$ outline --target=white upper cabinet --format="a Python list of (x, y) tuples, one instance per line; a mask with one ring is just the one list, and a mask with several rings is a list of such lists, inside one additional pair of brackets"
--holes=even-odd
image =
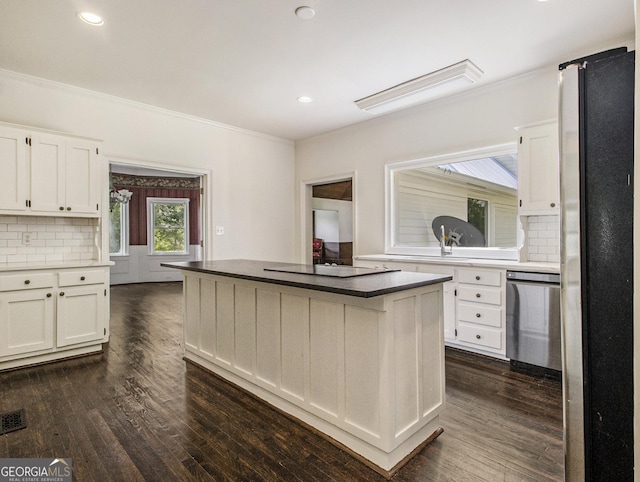
[(0, 214), (18, 213), (25, 214), (79, 216), (99, 216), (101, 196), (101, 168), (98, 158), (97, 142), (68, 136), (23, 130), (0, 126), (0, 160), (7, 170), (0, 178)]
[(0, 206), (2, 210), (19, 213), (28, 209), (28, 203), (27, 160), (28, 138), (23, 131), (7, 128), (0, 128), (0, 166), (2, 166), (2, 173), (0, 176)]
[(559, 161), (558, 128), (557, 121), (518, 129), (518, 181), (519, 215), (550, 215), (559, 214)]
[(70, 139), (66, 144), (65, 189), (65, 209), (70, 212), (97, 214), (99, 210), (100, 197), (99, 168), (97, 160), (98, 151), (96, 145), (78, 140)]
[(43, 135), (33, 135), (31, 139), (31, 187), (30, 206), (33, 211), (46, 212), (53, 212), (64, 211), (65, 198), (64, 194), (65, 154), (65, 140), (57, 136)]
[(43, 135), (39, 134), (32, 137), (31, 144), (31, 210), (39, 212), (74, 214), (98, 214), (100, 197), (98, 179), (97, 149), (95, 145), (82, 141), (59, 136)]

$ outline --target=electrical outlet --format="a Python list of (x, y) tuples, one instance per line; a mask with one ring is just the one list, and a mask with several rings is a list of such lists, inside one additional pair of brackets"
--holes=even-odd
[(31, 244), (32, 237), (32, 233), (30, 232), (23, 232), (22, 235), (22, 244), (27, 246)]
[(215, 231), (217, 236), (218, 235), (224, 235), (224, 226), (216, 226)]

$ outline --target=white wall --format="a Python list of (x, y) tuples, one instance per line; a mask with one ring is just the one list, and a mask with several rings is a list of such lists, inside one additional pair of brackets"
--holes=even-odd
[[(384, 165), (388, 163), (410, 160), (516, 141), (515, 127), (557, 117), (557, 69), (551, 67), (540, 71), (395, 113), (383, 116), (324, 135), (298, 142), (296, 146), (297, 185), (306, 181), (351, 171), (355, 171), (354, 188), (356, 244), (353, 255), (384, 253), (385, 191)], [(301, 237), (303, 215), (297, 201), (296, 234)], [(296, 242), (296, 259), (304, 259), (300, 250), (303, 242)]]
[[(290, 141), (250, 132), (71, 87), (0, 70), (0, 121), (55, 130), (102, 139), (101, 153), (108, 159), (139, 160), (144, 163), (152, 162), (160, 167), (172, 166), (206, 170), (211, 180), (207, 208), (206, 233), (209, 240), (205, 254), (208, 259), (247, 258), (293, 262), (294, 164), (294, 145)], [(215, 225), (224, 226), (224, 236), (214, 236)]]

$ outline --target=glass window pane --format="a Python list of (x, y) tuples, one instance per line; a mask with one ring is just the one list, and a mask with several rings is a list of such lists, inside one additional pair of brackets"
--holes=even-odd
[(467, 208), (468, 222), (478, 229), (486, 239), (487, 237), (487, 218), (488, 202), (484, 200), (468, 198), (468, 204)]
[(185, 251), (185, 233), (184, 229), (168, 228), (170, 229), (156, 229), (154, 233), (154, 250), (158, 252), (181, 252)]
[(122, 250), (122, 212), (120, 203), (116, 203), (110, 213), (110, 232), (109, 238), (110, 254), (119, 254)]

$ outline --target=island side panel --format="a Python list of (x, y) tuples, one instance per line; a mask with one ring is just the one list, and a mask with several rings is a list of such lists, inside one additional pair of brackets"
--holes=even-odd
[(328, 419), (337, 420), (339, 415), (341, 368), (343, 364), (340, 347), (344, 325), (344, 304), (336, 303), (322, 300), (310, 299), (309, 356), (309, 371), (310, 395), (308, 401), (314, 413)]
[(421, 304), (420, 302), (422, 326), (422, 353), (419, 374), (422, 381), (422, 418), (428, 418), (440, 413), (444, 406), (445, 400), (445, 366), (443, 313), (444, 309), (442, 292), (434, 292), (421, 295)]
[(258, 289), (256, 293), (256, 376), (258, 381), (272, 389), (276, 389), (281, 386), (281, 358), (283, 353), (281, 345), (281, 322), (282, 318), (280, 293)]
[(439, 428), (437, 418), (444, 396), (441, 284), (437, 284), (367, 299), (207, 274), (184, 271), (185, 357), (222, 376), (326, 434), (384, 470), (390, 470)]
[(344, 421), (354, 430), (359, 432), (361, 437), (379, 443), (382, 435), (381, 430), (381, 413), (380, 396), (382, 388), (381, 353), (380, 344), (383, 316), (379, 311), (346, 305), (345, 309), (344, 352), (344, 366), (345, 388), (344, 402), (345, 410)]
[(281, 328), (281, 372), (280, 387), (286, 397), (293, 397), (295, 402), (300, 404), (309, 398), (309, 377), (306, 368), (309, 364), (309, 298), (284, 293), (280, 295), (282, 308), (280, 324)]

